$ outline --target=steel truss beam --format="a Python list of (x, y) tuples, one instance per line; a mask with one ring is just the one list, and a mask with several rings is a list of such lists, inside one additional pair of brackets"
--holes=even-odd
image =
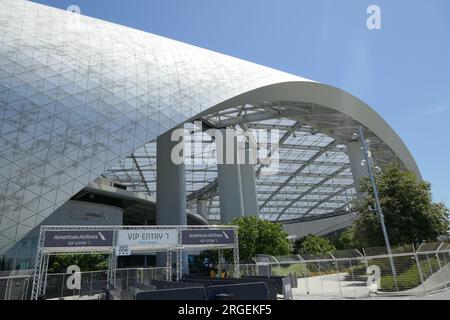
[[(312, 128), (302, 126), (301, 120), (296, 122), (291, 126), (281, 124), (268, 124), (255, 122), (273, 119), (288, 118), (293, 115), (301, 115), (316, 119), (322, 117), (324, 118), (337, 115), (333, 113), (320, 112), (312, 113), (312, 105), (306, 104), (299, 106), (285, 106), (281, 103), (276, 104), (252, 106), (248, 105), (228, 110), (222, 113), (213, 115), (201, 121), (207, 122), (207, 127), (220, 127), (239, 126), (244, 130), (249, 129), (267, 129), (280, 128), (285, 131), (278, 144), (278, 150), (292, 150), (317, 151), (308, 161), (300, 160), (279, 159), (281, 164), (289, 164), (301, 166), (294, 172), (280, 171), (276, 176), (283, 180), (285, 176), (289, 177), (282, 182), (272, 181), (258, 181), (256, 186), (260, 189), (266, 186), (277, 186), (276, 191), (258, 191), (259, 194), (269, 194), (268, 198), (264, 198), (259, 210), (274, 207), (268, 204), (275, 199), (280, 193), (285, 187), (310, 188), (304, 192), (312, 195), (312, 190), (319, 185), (315, 183), (291, 183), (296, 178), (323, 178), (319, 183), (325, 187), (340, 188), (337, 192), (329, 193), (314, 193), (320, 195), (325, 195), (330, 199), (344, 190), (350, 189), (353, 184), (327, 184), (322, 181), (329, 181), (330, 174), (318, 172), (314, 173), (301, 172), (309, 166), (313, 165), (331, 167), (336, 167), (343, 171), (349, 166), (348, 162), (316, 161), (320, 156), (327, 152), (345, 153), (345, 149), (336, 147), (338, 142), (334, 141), (324, 146), (287, 144), (288, 139), (296, 132), (311, 132)], [(156, 159), (156, 154), (131, 154), (128, 158), (134, 162), (136, 168), (123, 168), (110, 169), (108, 172), (119, 178), (118, 174), (123, 173), (127, 177), (121, 176), (131, 182), (133, 188), (138, 182), (131, 178), (136, 170), (146, 191), (151, 194), (149, 183), (155, 181), (146, 179), (145, 172), (156, 172), (152, 167)], [(210, 199), (210, 207), (218, 192), (218, 183), (217, 178), (210, 178), (197, 183), (209, 183), (200, 189), (190, 192), (187, 197), (190, 207), (196, 199)], [(193, 166), (186, 168), (186, 174), (195, 174), (199, 172), (212, 175), (218, 170), (209, 167), (201, 168)], [(312, 209), (308, 206), (308, 214), (327, 201), (322, 200), (314, 205)], [(254, 174), (259, 178), (264, 165), (260, 165)], [(150, 163), (140, 166), (138, 159), (148, 159)], [(285, 190), (285, 194), (298, 194), (298, 190), (294, 191)], [(282, 212), (280, 216), (293, 205), (292, 201)], [(203, 144), (210, 144), (215, 142), (204, 140)], [(352, 176), (348, 175), (346, 179), (352, 180)], [(196, 180), (187, 183), (197, 184)], [(273, 149), (269, 155), (270, 157), (274, 151)], [(225, 118), (221, 121), (220, 117)]]
[[(265, 187), (269, 186), (274, 187), (282, 186), (286, 184), (283, 182), (269, 181), (262, 181), (258, 183), (258, 186)], [(302, 182), (294, 183), (296, 182), (292, 182), (286, 185), (286, 187), (291, 187), (295, 188), (300, 187), (312, 187), (316, 185), (315, 183), (306, 183)], [(348, 184), (325, 184), (322, 186), (326, 187), (337, 188), (335, 187), (344, 186)], [(353, 184), (353, 179), (352, 182)]]
[[(278, 152), (281, 147), (282, 149), (282, 147), (285, 142), (292, 134), (296, 130), (301, 126), (301, 123), (300, 122), (296, 122), (283, 136), (280, 140), (278, 146), (277, 150), (274, 151), (277, 152)], [(260, 175), (263, 168), (263, 165), (260, 165), (258, 169), (255, 174), (255, 175), (257, 179)], [(272, 151), (271, 149), (269, 156), (269, 158), (272, 157)]]
[(139, 173), (141, 178), (148, 193), (150, 195), (152, 194), (148, 185), (148, 181), (146, 180), (140, 167), (133, 153), (132, 152), (131, 156)]
[[(349, 189), (353, 187), (354, 186), (349, 185), (341, 189), (334, 193), (323, 199), (318, 202), (306, 212), (303, 216), (304, 217), (308, 216), (311, 212), (320, 206), (325, 203), (329, 203), (333, 202), (331, 199), (339, 195)], [(334, 201), (337, 203), (342, 203), (342, 201)]]
[[(325, 209), (323, 210), (333, 211), (338, 209), (342, 207), (340, 205), (339, 207), (333, 206), (325, 206), (321, 208)], [(299, 206), (295, 206), (295, 209), (301, 210), (306, 209), (304, 210), (308, 210), (312, 207), (310, 206), (306, 206), (303, 205)], [(274, 206), (266, 206), (265, 209), (273, 209), (277, 208), (280, 209), (280, 207), (284, 207), (284, 205), (277, 206), (273, 205)], [(210, 209), (219, 209), (219, 207), (218, 206), (214, 206)], [(301, 215), (302, 217), (306, 215), (303, 212), (298, 214), (299, 216)], [(284, 214), (295, 214), (297, 213), (286, 212)], [(259, 212), (262, 214), (264, 214), (264, 212)], [(271, 214), (275, 214), (277, 213), (273, 213)], [(339, 204), (341, 203), (340, 201)]]
[(313, 156), (305, 163), (298, 169), (288, 178), (287, 178), (281, 186), (267, 199), (259, 209), (261, 211), (264, 207), (266, 203), (267, 203), (277, 194), (287, 185), (299, 174), (305, 169), (313, 162), (326, 152), (331, 148), (335, 146), (335, 141), (334, 141), (330, 143), (324, 148), (318, 152)]
[(278, 221), (279, 219), (283, 214), (287, 210), (294, 204), (306, 196), (310, 193), (315, 189), (318, 188), (341, 173), (347, 169), (345, 167), (338, 170), (334, 173), (328, 177), (324, 179), (313, 187), (312, 187), (307, 191), (303, 193), (298, 197), (292, 201), (280, 212), (278, 218), (275, 220)]
[(278, 109), (272, 108), (273, 112), (258, 112), (246, 114), (242, 116), (233, 117), (223, 120), (217, 122), (219, 126), (227, 127), (231, 126), (240, 125), (244, 123), (249, 123), (253, 122), (269, 120), (281, 118), (287, 118), (291, 116), (295, 116), (301, 114), (298, 111), (290, 109), (286, 110), (277, 108)]
[[(332, 194), (334, 194), (334, 192), (313, 192), (309, 194), (312, 196), (328, 196)], [(285, 191), (281, 194), (286, 195), (298, 195), (298, 191), (294, 190), (290, 191)], [(335, 189), (339, 189), (340, 190), (343, 188), (348, 187), (348, 189), (351, 189), (353, 185), (338, 185), (340, 186), (335, 185)], [(269, 191), (259, 191), (258, 194), (261, 195), (269, 195), (273, 192)]]

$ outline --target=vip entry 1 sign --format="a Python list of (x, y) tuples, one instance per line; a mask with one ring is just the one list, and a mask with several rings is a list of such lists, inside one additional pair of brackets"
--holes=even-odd
[(178, 230), (174, 229), (168, 229), (148, 228), (150, 229), (128, 230), (119, 230), (118, 237), (118, 246), (127, 246), (131, 248), (136, 247), (159, 247), (172, 247), (178, 245), (179, 242), (178, 237)]

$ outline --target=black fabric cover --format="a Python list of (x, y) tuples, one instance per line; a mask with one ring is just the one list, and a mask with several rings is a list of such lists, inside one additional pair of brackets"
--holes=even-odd
[(206, 300), (206, 291), (204, 287), (192, 287), (190, 288), (180, 288), (160, 290), (150, 291), (143, 292), (137, 293), (135, 299), (138, 300)]
[(255, 282), (251, 283), (235, 284), (219, 285), (211, 286), (207, 288), (207, 300), (216, 300), (216, 294), (232, 294), (231, 300), (268, 300), (269, 296), (268, 289), (266, 283), (262, 282)]

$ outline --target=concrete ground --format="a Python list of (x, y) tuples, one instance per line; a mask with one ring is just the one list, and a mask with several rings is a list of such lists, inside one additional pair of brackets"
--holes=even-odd
[(364, 281), (350, 281), (346, 280), (346, 273), (338, 273), (340, 274), (335, 274), (302, 278), (298, 278), (298, 288), (294, 288), (293, 291), (294, 299), (301, 300), (312, 296), (323, 297), (327, 299), (332, 299), (336, 297), (358, 298), (369, 297), (369, 291)]
[[(294, 300), (347, 300), (351, 299), (374, 300), (450, 300), (450, 289), (424, 295), (421, 287), (414, 289), (408, 291), (408, 295), (402, 295), (388, 294), (384, 293), (371, 296), (365, 282), (363, 281), (350, 281), (346, 280), (345, 273), (336, 274), (303, 278), (298, 278), (298, 288), (293, 288), (293, 294)], [(429, 280), (435, 281), (433, 278)]]
[(430, 294), (425, 295), (403, 296), (380, 296), (370, 297), (352, 298), (333, 296), (308, 295), (294, 296), (294, 300), (450, 300), (450, 291), (448, 288), (447, 290)]

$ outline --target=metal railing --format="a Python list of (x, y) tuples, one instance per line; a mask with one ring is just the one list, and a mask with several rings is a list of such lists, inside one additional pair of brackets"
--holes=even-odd
[[(104, 294), (107, 287), (107, 269), (100, 271), (95, 271), (81, 272), (73, 274), (61, 273), (47, 274), (45, 294), (42, 298), (47, 299), (75, 298), (94, 299), (99, 298), (101, 294)], [(122, 291), (136, 291), (143, 286), (149, 286), (152, 280), (166, 280), (167, 272), (167, 268), (125, 268), (121, 269), (117, 269), (114, 289), (118, 287)], [(30, 299), (30, 294), (33, 277), (30, 273), (26, 275), (17, 275), (0, 277), (0, 300), (25, 300)], [(78, 277), (79, 285), (71, 284), (72, 281), (75, 281), (74, 276)]]
[(12, 276), (4, 277), (0, 277), (0, 300), (24, 300), (28, 299), (29, 293), (29, 289), (31, 285), (32, 281), (32, 275), (14, 275)]
[[(313, 255), (303, 254), (277, 257), (264, 255), (256, 256), (254, 264), (240, 264), (239, 273), (240, 277), (251, 276), (284, 276), (293, 275), (297, 278), (298, 286), (293, 289), (294, 297), (300, 298), (305, 295), (350, 298), (363, 298), (373, 295), (424, 295), (441, 290), (450, 288), (450, 243), (444, 242), (424, 243), (416, 248), (412, 245), (392, 248), (392, 255), (388, 255), (383, 248), (364, 248), (361, 252), (355, 249), (338, 251), (321, 255)], [(105, 292), (107, 285), (107, 270), (77, 273), (80, 285), (75, 288), (69, 284), (74, 274), (48, 274), (44, 299), (77, 298), (95, 299)], [(150, 286), (152, 280), (166, 280), (168, 268), (131, 268), (127, 269), (117, 269), (114, 288), (118, 288), (121, 292), (130, 291), (134, 293), (144, 286)], [(32, 279), (31, 270), (27, 271), (15, 272), (8, 276), (0, 277), (0, 300), (24, 300), (30, 298)], [(236, 277), (234, 265), (225, 264), (221, 267), (227, 271), (227, 277)], [(394, 261), (395, 273), (391, 269), (390, 258)]]
[[(338, 251), (322, 255), (309, 255), (303, 254), (284, 257), (260, 256), (255, 259), (256, 270), (252, 275), (282, 276), (293, 275), (298, 278), (298, 287), (294, 289), (294, 295), (301, 297), (302, 295), (321, 296), (331, 296), (349, 298), (362, 298), (374, 295), (425, 295), (437, 291), (450, 288), (450, 243), (424, 243), (415, 250), (414, 245), (392, 248), (392, 255), (388, 255), (382, 248), (367, 248), (361, 252), (355, 249)], [(395, 271), (391, 269), (390, 258), (393, 262)]]

